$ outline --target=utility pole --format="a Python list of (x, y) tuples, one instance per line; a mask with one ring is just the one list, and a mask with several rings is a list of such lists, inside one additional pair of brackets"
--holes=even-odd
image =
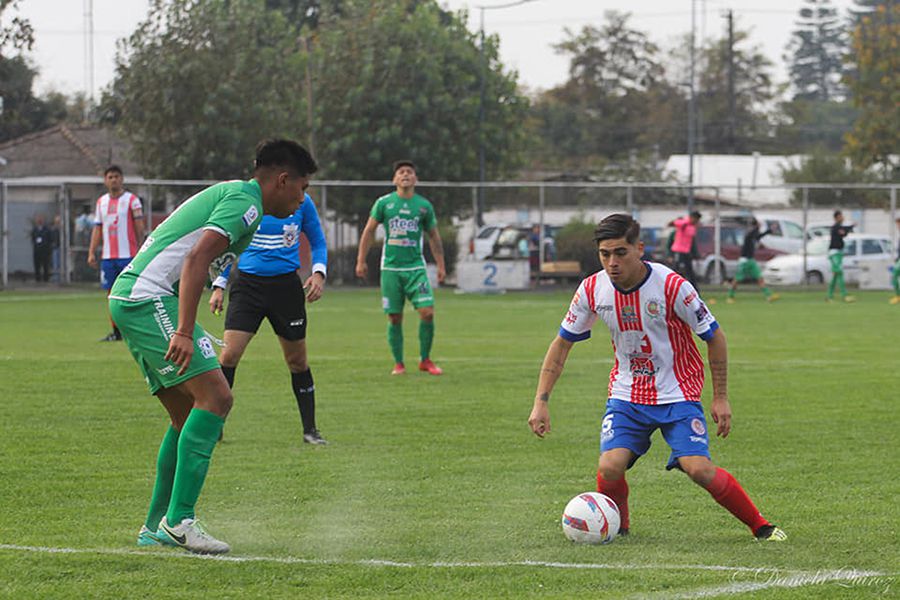
[(88, 102), (85, 108), (85, 113), (84, 118), (87, 119), (89, 111), (94, 102), (94, 35), (93, 12), (93, 0), (84, 0), (84, 14), (85, 36), (84, 42), (85, 62), (85, 77), (86, 95)]
[(692, 0), (691, 5), (690, 61), (689, 84), (688, 140), (689, 167), (688, 206), (688, 213), (692, 212), (694, 208), (694, 164), (695, 142), (696, 110), (695, 85), (695, 52), (696, 12), (696, 0)]
[(728, 130), (729, 148), (732, 155), (736, 153), (736, 107), (735, 84), (734, 45), (734, 34), (733, 11), (729, 9), (726, 14), (728, 29), (728, 91), (729, 111)]

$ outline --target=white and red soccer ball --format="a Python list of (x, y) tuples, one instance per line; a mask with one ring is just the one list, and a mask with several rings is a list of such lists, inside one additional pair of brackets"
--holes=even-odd
[(562, 517), (562, 526), (564, 534), (573, 542), (593, 544), (603, 544), (611, 542), (619, 532), (620, 524), (620, 515), (618, 507), (612, 499), (600, 493), (594, 492), (584, 492), (571, 499), (565, 508)]

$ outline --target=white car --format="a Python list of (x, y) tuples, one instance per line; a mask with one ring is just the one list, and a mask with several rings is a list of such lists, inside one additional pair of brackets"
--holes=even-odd
[[(809, 241), (807, 245), (806, 270), (804, 275), (802, 252), (775, 257), (766, 263), (763, 272), (764, 281), (775, 285), (820, 284), (830, 280), (831, 276), (828, 254), (829, 238), (821, 237)], [(860, 234), (850, 234), (845, 239), (843, 267), (846, 284), (859, 283), (861, 267), (868, 262), (892, 258), (891, 240), (883, 236)]]
[(491, 256), (493, 252), (495, 244), (501, 232), (507, 226), (504, 224), (486, 224), (479, 228), (475, 236), (470, 243), (470, 254), (472, 254), (475, 260), (485, 260)]
[(804, 234), (802, 226), (796, 222), (776, 214), (760, 214), (752, 215), (740, 213), (736, 214), (724, 213), (721, 218), (723, 224), (733, 222), (746, 226), (751, 218), (755, 218), (759, 223), (761, 232), (768, 231), (772, 232), (761, 240), (760, 244), (769, 248), (783, 252), (789, 253), (801, 251), (804, 243)]

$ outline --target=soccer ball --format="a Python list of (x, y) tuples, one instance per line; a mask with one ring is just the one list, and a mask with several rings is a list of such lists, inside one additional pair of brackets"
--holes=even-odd
[(572, 542), (594, 544), (603, 544), (611, 542), (618, 533), (620, 525), (620, 515), (618, 507), (612, 499), (600, 493), (594, 492), (586, 492), (573, 497), (566, 506), (562, 516), (562, 527), (564, 533)]

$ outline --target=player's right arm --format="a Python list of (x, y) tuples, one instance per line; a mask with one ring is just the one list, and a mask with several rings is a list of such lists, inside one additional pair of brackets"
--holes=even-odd
[(532, 430), (537, 436), (541, 437), (550, 432), (550, 420), (548, 404), (550, 395), (555, 384), (561, 375), (569, 353), (574, 343), (557, 335), (550, 345), (543, 361), (533, 406), (528, 422)]
[(226, 251), (230, 242), (227, 236), (218, 231), (206, 229), (186, 257), (182, 267), (179, 283), (179, 300), (178, 325), (175, 333), (171, 338), (165, 360), (170, 361), (180, 368), (177, 374), (182, 375), (189, 366), (194, 350), (193, 335), (200, 296), (208, 278), (209, 266), (214, 259)]
[(97, 268), (97, 250), (100, 244), (101, 244), (102, 234), (101, 226), (95, 225), (92, 231), (87, 260), (89, 266), (93, 268)]
[(367, 275), (367, 270), (366, 256), (374, 238), (374, 233), (377, 227), (378, 223), (374, 218), (370, 216), (367, 221), (366, 225), (360, 237), (360, 241), (355, 271), (357, 276), (364, 279)]

